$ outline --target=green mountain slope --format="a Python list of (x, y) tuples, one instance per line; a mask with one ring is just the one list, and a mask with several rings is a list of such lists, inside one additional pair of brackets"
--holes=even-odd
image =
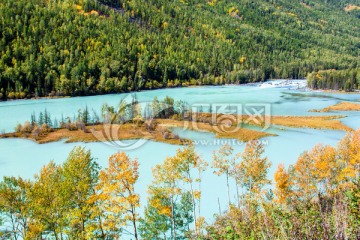
[(310, 0), (306, 1), (290, 0), (240, 0), (236, 1), (220, 0), (106, 0), (100, 1), (92, 0), (80, 1), (64, 0), (1, 0), (0, 5), (0, 49), (1, 53), (0, 64), (0, 98), (21, 98), (34, 96), (73, 95), (83, 95), (122, 92), (144, 89), (202, 84), (240, 83), (265, 80), (271, 78), (302, 78), (315, 71), (330, 69), (353, 69), (359, 67), (360, 37), (359, 0), (342, 1), (328, 0)]

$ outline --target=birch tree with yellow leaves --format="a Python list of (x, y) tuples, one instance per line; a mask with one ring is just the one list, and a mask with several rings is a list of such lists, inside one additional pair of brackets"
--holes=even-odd
[(57, 240), (61, 238), (65, 230), (67, 221), (66, 218), (67, 206), (65, 205), (66, 201), (62, 192), (64, 190), (63, 186), (64, 180), (62, 176), (62, 167), (57, 165), (53, 162), (51, 162), (42, 168), (39, 174), (35, 175), (35, 179), (31, 187), (28, 191), (30, 202), (31, 213), (36, 223), (32, 225), (33, 227), (29, 231), (33, 237), (41, 236), (41, 233), (46, 231)]
[(283, 164), (279, 164), (278, 168), (274, 175), (274, 179), (276, 184), (275, 191), (275, 193), (277, 197), (277, 202), (281, 204), (285, 203), (286, 199), (290, 196), (291, 192), (291, 186), (290, 175), (286, 169), (285, 168)]
[(225, 143), (216, 153), (214, 150), (213, 154), (213, 158), (212, 167), (217, 170), (215, 170), (214, 173), (219, 176), (224, 175), (226, 176), (226, 182), (227, 190), (228, 200), (229, 206), (231, 203), (230, 191), (229, 182), (229, 178), (231, 174), (232, 168), (232, 161), (233, 150), (234, 150), (230, 145), (226, 144)]
[[(175, 239), (179, 238), (179, 234), (184, 234), (184, 230), (179, 232), (179, 228), (183, 228), (182, 224), (179, 224), (179, 218), (184, 218), (184, 221), (188, 223), (192, 222), (192, 217), (194, 221), (195, 236), (200, 234), (201, 223), (196, 221), (200, 218), (196, 214), (200, 212), (200, 208), (199, 208), (201, 196), (200, 185), (202, 172), (206, 170), (206, 165), (195, 151), (194, 146), (190, 145), (190, 146), (178, 150), (175, 156), (166, 158), (163, 164), (157, 165), (153, 171), (154, 180), (152, 186), (149, 187), (150, 198), (148, 210), (154, 208), (160, 216), (167, 216), (170, 222), (171, 238)], [(197, 190), (194, 183), (199, 182), (199, 187)], [(189, 224), (186, 234), (190, 234), (190, 229)], [(188, 211), (188, 206), (191, 206), (191, 215)], [(203, 222), (201, 217), (201, 222)]]
[(249, 191), (250, 195), (257, 193), (261, 193), (263, 187), (271, 183), (271, 181), (267, 177), (268, 172), (271, 164), (268, 160), (268, 158), (263, 156), (264, 152), (264, 145), (258, 140), (254, 140), (256, 141), (251, 141), (247, 143), (244, 151), (242, 154), (242, 159), (238, 167), (242, 177), (242, 185), (245, 189)]
[(121, 233), (125, 231), (129, 233), (126, 229), (127, 223), (130, 222), (133, 230), (130, 234), (134, 236), (135, 239), (138, 239), (137, 223), (139, 218), (137, 210), (140, 206), (140, 196), (135, 191), (135, 185), (139, 177), (139, 164), (137, 159), (131, 160), (130, 157), (123, 152), (119, 152), (110, 157), (108, 163), (108, 167), (101, 171), (99, 177), (99, 183), (96, 188), (98, 192), (97, 195), (99, 210), (102, 214), (102, 218), (100, 222), (103, 237), (108, 236), (116, 239), (120, 237)]
[(341, 172), (339, 176), (339, 181), (344, 184), (352, 179), (360, 179), (360, 129), (354, 132), (348, 133), (339, 143), (337, 149), (337, 154), (340, 161), (338, 162), (339, 166), (340, 164)]
[(34, 221), (31, 217), (29, 203), (29, 197), (27, 193), (28, 189), (32, 186), (30, 182), (21, 178), (9, 177), (4, 177), (0, 184), (0, 213), (3, 221), (9, 229), (9, 233), (8, 238), (17, 240), (20, 239), (29, 239), (29, 231)]
[(98, 182), (98, 173), (99, 167), (92, 156), (90, 150), (80, 147), (75, 147), (70, 153), (67, 159), (63, 164), (62, 173), (63, 180), (62, 191), (64, 201), (64, 205), (66, 208), (66, 214), (67, 226), (65, 233), (69, 238), (76, 239), (87, 239), (94, 236), (93, 216), (94, 212), (94, 204), (91, 200), (92, 195), (95, 193), (95, 188)]

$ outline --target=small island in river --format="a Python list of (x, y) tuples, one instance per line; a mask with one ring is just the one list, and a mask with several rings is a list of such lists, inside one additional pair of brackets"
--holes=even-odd
[[(140, 139), (146, 139), (170, 144), (183, 145), (189, 144), (191, 140), (180, 137), (171, 130), (174, 128), (181, 128), (201, 132), (209, 132), (214, 134), (218, 138), (235, 139), (242, 142), (246, 142), (271, 136), (277, 136), (260, 129), (264, 126), (264, 122), (253, 123), (249, 121), (250, 116), (246, 115), (237, 117), (238, 121), (231, 124), (218, 122), (214, 123), (211, 122), (212, 116), (210, 113), (201, 113), (196, 121), (170, 119), (159, 119), (145, 120), (138, 118), (126, 123), (99, 123), (88, 125), (80, 122), (74, 123), (66, 123), (57, 128), (52, 128), (44, 123), (40, 126), (28, 122), (18, 126), (15, 132), (0, 134), (0, 138), (23, 138), (32, 140), (40, 144), (59, 141), (65, 138), (67, 143), (74, 142), (94, 142), (123, 140)], [(306, 128), (336, 130), (349, 131), (353, 130), (345, 125), (338, 119), (344, 116), (272, 116), (270, 119), (271, 125), (295, 128)], [(259, 128), (259, 130), (249, 129), (244, 123), (252, 125)]]
[(309, 111), (312, 112), (323, 112), (340, 111), (360, 111), (360, 103), (346, 102), (341, 102), (334, 105), (318, 110), (314, 109)]

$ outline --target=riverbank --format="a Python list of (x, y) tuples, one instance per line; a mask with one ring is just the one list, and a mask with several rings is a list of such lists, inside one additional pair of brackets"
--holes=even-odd
[(317, 90), (309, 89), (313, 92), (318, 93), (316, 92), (323, 93), (338, 94), (359, 94), (360, 92), (360, 90), (354, 90), (351, 92), (346, 91), (342, 90), (337, 90), (321, 89), (315, 89)]
[(83, 95), (69, 96), (54, 96), (34, 97), (34, 96), (26, 98), (17, 98), (4, 100), (0, 98), (0, 102), (12, 101), (25, 100), (30, 100), (53, 99), (58, 99), (80, 97), (99, 96), (103, 96), (115, 94), (119, 94), (130, 93), (128, 94), (157, 90), (171, 89), (182, 88), (193, 88), (211, 86), (232, 86), (230, 85), (239, 86), (250, 86), (262, 88), (283, 88), (289, 90), (302, 90), (310, 92), (319, 93), (349, 94), (359, 94), (360, 90), (354, 90), (353, 92), (339, 91), (341, 90), (314, 89), (308, 88), (306, 79), (271, 79), (261, 82), (248, 83), (238, 84), (224, 84), (218, 85), (210, 84), (206, 85), (202, 84), (185, 84), (181, 86), (164, 87), (143, 89), (132, 91), (112, 93)]
[(297, 89), (293, 87), (299, 86), (302, 88), (306, 87), (306, 80), (304, 79), (296, 80), (298, 79), (270, 79), (263, 82), (248, 83), (238, 84), (224, 84), (220, 85), (210, 84), (206, 85), (202, 84), (185, 84), (180, 86), (152, 88), (136, 90), (135, 91), (119, 92), (101, 94), (101, 93), (86, 95), (65, 96), (59, 95), (55, 95), (40, 97), (30, 96), (32, 97), (17, 98), (13, 98), (4, 100), (0, 98), (0, 102), (8, 101), (27, 100), (55, 99), (69, 98), (78, 97), (99, 96), (115, 94), (133, 93), (137, 93), (156, 90), (165, 89), (188, 88), (192, 88), (208, 86), (227, 86), (231, 85), (240, 86), (254, 86), (263, 88), (264, 87), (270, 86), (274, 87), (292, 89)]

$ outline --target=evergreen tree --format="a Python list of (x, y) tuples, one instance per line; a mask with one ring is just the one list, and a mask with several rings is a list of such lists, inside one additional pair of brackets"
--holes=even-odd
[(44, 124), (45, 123), (44, 116), (42, 112), (39, 113), (39, 119), (38, 117), (39, 121), (38, 122), (40, 126)]
[(35, 113), (34, 111), (31, 115), (31, 121), (30, 122), (33, 127), (36, 123), (37, 123)]

